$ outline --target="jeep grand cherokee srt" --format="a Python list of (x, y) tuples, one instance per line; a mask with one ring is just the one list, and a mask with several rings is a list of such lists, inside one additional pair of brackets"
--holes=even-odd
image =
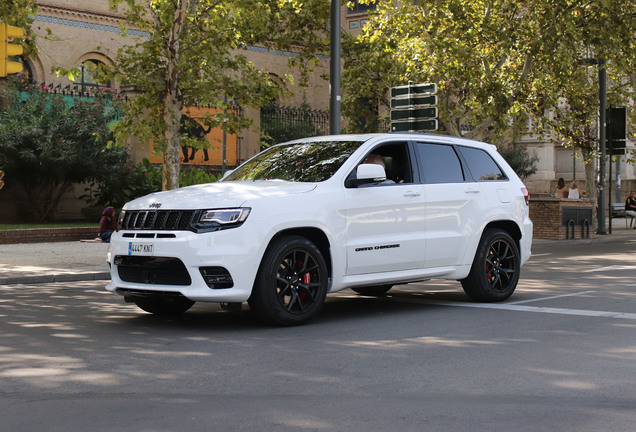
[(529, 259), (533, 227), (528, 215), (528, 190), (492, 145), (448, 136), (407, 133), (391, 134), (325, 136), (298, 140), (276, 145), (251, 158), (219, 182), (151, 194), (128, 203), (121, 212), (118, 230), (112, 235), (110, 257), (112, 280), (106, 287), (146, 311), (158, 314), (182, 314), (197, 301), (239, 305), (245, 301), (262, 320), (279, 325), (303, 324), (317, 315), (328, 293), (349, 289), (365, 295), (382, 295), (394, 285), (436, 278), (459, 280), (466, 294), (476, 301), (501, 301), (511, 296), (517, 284), (521, 266)]

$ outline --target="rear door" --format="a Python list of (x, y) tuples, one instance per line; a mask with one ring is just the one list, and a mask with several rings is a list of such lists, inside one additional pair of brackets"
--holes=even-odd
[(415, 142), (419, 175), (423, 186), (425, 205), (425, 219), (426, 231), (424, 268), (452, 266), (461, 264), (471, 237), (479, 235), (482, 223), (482, 216), (488, 208), (488, 202), (481, 188), (473, 179), (454, 145), (423, 142)]

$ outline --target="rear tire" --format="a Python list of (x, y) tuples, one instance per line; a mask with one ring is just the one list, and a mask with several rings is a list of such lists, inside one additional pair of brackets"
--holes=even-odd
[(290, 326), (304, 324), (316, 316), (319, 312), (324, 302), (328, 286), (327, 266), (322, 254), (316, 245), (304, 237), (298, 236), (286, 236), (275, 239), (268, 248), (261, 263), (255, 282), (252, 293), (248, 301), (250, 308), (259, 318), (268, 323), (284, 326)]
[(518, 248), (516, 243), (508, 233), (500, 229), (487, 229), (483, 234), (477, 249), (469, 275), (461, 281), (465, 293), (476, 301), (491, 302), (503, 301), (512, 295), (517, 285), (520, 274), (520, 261)]

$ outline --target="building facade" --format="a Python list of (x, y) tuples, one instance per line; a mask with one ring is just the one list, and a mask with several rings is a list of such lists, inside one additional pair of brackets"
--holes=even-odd
[[(98, 72), (98, 64), (113, 65), (118, 50), (130, 42), (130, 37), (144, 37), (133, 32), (126, 38), (121, 33), (120, 26), (124, 21), (120, 11), (111, 9), (107, 1), (87, 0), (43, 0), (38, 3), (39, 9), (34, 17), (32, 29), (37, 35), (38, 54), (34, 58), (25, 59), (25, 68), (36, 83), (45, 83), (58, 88), (84, 88), (96, 85), (95, 76)], [(562, 177), (568, 181), (585, 179), (585, 170), (581, 160), (572, 156), (572, 151), (530, 135), (521, 140), (522, 144), (539, 156), (538, 172), (525, 181), (534, 196), (553, 192), (558, 177)], [(290, 94), (277, 102), (283, 105), (297, 106), (307, 101), (313, 109), (327, 109), (329, 105), (329, 80), (324, 78), (329, 72), (329, 59), (323, 59), (322, 63), (311, 73), (308, 87), (290, 89)], [(258, 153), (260, 146), (260, 134), (259, 127), (260, 113), (258, 109), (249, 109), (245, 112), (253, 121), (254, 126), (239, 133), (234, 139), (233, 154), (225, 159), (237, 165)], [(249, 47), (244, 54), (257, 66), (277, 75), (296, 72), (289, 70), (287, 61), (293, 53), (267, 50), (261, 47)], [(623, 201), (630, 190), (636, 188), (636, 166), (625, 162), (625, 156), (613, 166), (611, 179), (608, 175), (607, 181), (613, 183), (614, 196), (608, 197), (608, 202)], [(359, 33), (368, 19), (368, 13), (374, 6), (354, 3), (353, 7), (341, 6), (342, 29), (355, 35)], [(82, 185), (78, 191), (69, 194), (62, 206), (63, 212), (59, 215), (59, 219), (76, 218), (83, 203), (76, 198), (84, 192)], [(83, 73), (75, 82), (56, 75), (52, 69), (60, 66), (66, 68), (78, 67)], [(152, 153), (149, 143), (130, 143), (135, 159), (152, 158)], [(204, 161), (202, 153), (195, 162), (203, 164), (218, 164), (221, 156), (211, 157)], [(11, 219), (10, 206), (0, 205), (0, 219)], [(118, 82), (111, 82), (110, 86), (125, 93), (128, 89), (120, 89)], [(0, 195), (0, 202), (7, 199), (7, 193)], [(634, 142), (629, 142), (628, 147), (634, 148)], [(221, 152), (217, 147), (210, 152)], [(620, 194), (615, 193), (620, 184)], [(186, 159), (186, 164), (194, 162)]]

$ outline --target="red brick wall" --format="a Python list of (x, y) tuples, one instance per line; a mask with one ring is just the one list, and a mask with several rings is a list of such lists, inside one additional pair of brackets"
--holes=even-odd
[[(596, 235), (596, 218), (595, 203), (588, 200), (574, 200), (550, 198), (539, 198), (535, 199), (531, 198), (530, 203), (530, 218), (534, 224), (533, 237), (540, 239), (564, 239), (568, 238), (567, 226), (562, 226), (562, 209), (565, 207), (591, 207), (593, 212), (593, 217), (589, 231), (589, 236), (592, 237)], [(582, 239), (582, 227), (579, 225), (574, 227), (574, 239)], [(571, 230), (569, 235), (571, 239)]]

